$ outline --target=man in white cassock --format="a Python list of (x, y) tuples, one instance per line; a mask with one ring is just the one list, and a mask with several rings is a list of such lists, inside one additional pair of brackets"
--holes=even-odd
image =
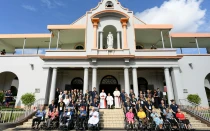
[(113, 94), (114, 95), (115, 107), (116, 108), (121, 108), (121, 104), (120, 95), (120, 91), (116, 88)]
[(113, 104), (113, 98), (110, 94), (109, 92), (108, 95), (106, 99), (107, 101), (108, 108), (112, 108), (111, 107)]
[(100, 94), (100, 108), (106, 108), (106, 94), (102, 88), (102, 92)]

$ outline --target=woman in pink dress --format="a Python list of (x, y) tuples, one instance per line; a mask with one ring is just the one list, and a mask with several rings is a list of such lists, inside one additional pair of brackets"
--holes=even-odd
[(126, 113), (126, 118), (128, 123), (131, 124), (131, 123), (134, 124), (134, 115), (132, 111), (132, 107), (129, 111), (129, 112)]

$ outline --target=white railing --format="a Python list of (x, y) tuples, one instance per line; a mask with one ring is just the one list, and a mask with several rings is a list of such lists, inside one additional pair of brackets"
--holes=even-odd
[(28, 108), (27, 110), (27, 108), (24, 110), (20, 110), (12, 109), (8, 110), (6, 109), (0, 110), (0, 123), (10, 123), (17, 122), (25, 118), (31, 114), (41, 108), (39, 107), (43, 105), (44, 105), (45, 101), (45, 99), (43, 98), (41, 99), (40, 99), (34, 102), (32, 106), (30, 107), (32, 108)]
[(198, 104), (191, 102), (186, 99), (182, 99), (178, 100), (180, 101), (180, 106), (181, 110), (183, 110), (187, 111), (200, 118), (208, 122), (210, 122), (210, 110), (209, 108), (205, 108), (201, 106)]

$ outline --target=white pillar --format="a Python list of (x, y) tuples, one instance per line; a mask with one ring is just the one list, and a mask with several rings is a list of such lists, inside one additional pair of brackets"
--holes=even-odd
[(135, 67), (134, 66), (132, 70), (133, 80), (133, 87), (136, 98), (138, 98), (138, 91), (139, 93), (138, 88), (138, 82), (137, 78), (138, 80), (137, 75), (137, 68)]
[(24, 42), (22, 52), (23, 55), (24, 53), (24, 51), (26, 42), (26, 38), (25, 37)]
[(170, 34), (169, 32), (169, 36), (171, 48), (173, 48), (172, 39), (170, 35)]
[(179, 99), (184, 99), (184, 96), (182, 84), (181, 80), (182, 80), (180, 71), (178, 67), (174, 67), (171, 73), (173, 87), (174, 91), (174, 95), (176, 103), (179, 104)]
[(129, 93), (130, 88), (129, 79), (129, 71), (128, 67), (125, 67), (124, 70), (124, 75), (125, 87), (125, 91), (128, 95)]
[(197, 48), (199, 55), (200, 53), (200, 51), (198, 43), (197, 38), (195, 38)]
[(174, 95), (172, 85), (171, 77), (169, 72), (169, 68), (165, 68), (164, 71), (166, 84), (167, 90), (168, 102), (170, 105), (170, 100), (173, 99), (174, 99)]
[(165, 48), (164, 40), (162, 30), (161, 31), (161, 36), (163, 48)]
[(51, 103), (51, 101), (55, 99), (56, 83), (57, 73), (57, 68), (53, 68), (52, 74), (52, 78), (50, 92), (49, 103)]
[(103, 31), (101, 31), (100, 34), (100, 49), (103, 49)]
[(56, 49), (57, 51), (58, 47), (60, 36), (60, 29), (58, 32), (57, 43)]
[(92, 90), (95, 86), (96, 88), (97, 90), (96, 84), (97, 86), (97, 68), (95, 67), (93, 67), (92, 72)]
[(120, 31), (117, 31), (117, 49), (120, 49)]
[(51, 47), (52, 37), (52, 30), (51, 33), (49, 44), (49, 51)]
[(84, 70), (84, 77), (83, 90), (83, 94), (87, 93), (86, 92), (87, 89), (88, 91), (88, 67), (85, 67)]

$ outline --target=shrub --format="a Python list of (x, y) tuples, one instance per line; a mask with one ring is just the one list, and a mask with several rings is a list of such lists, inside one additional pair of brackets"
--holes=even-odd
[(187, 100), (196, 104), (200, 104), (201, 102), (201, 97), (200, 99), (199, 95), (195, 94), (190, 94), (187, 96)]
[(35, 94), (31, 93), (27, 93), (21, 96), (21, 100), (24, 105), (29, 108), (35, 101), (36, 99), (35, 98)]
[(3, 103), (4, 97), (4, 93), (2, 92), (0, 92), (0, 103)]

